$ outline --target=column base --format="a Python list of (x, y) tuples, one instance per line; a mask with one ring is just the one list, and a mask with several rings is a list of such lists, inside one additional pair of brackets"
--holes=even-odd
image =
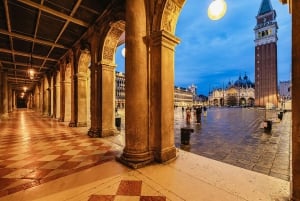
[(100, 137), (100, 130), (98, 129), (94, 129), (90, 128), (87, 134), (89, 136), (95, 138), (96, 137)]
[(70, 122), (69, 125), (69, 127), (76, 127), (76, 123), (74, 122)]
[(58, 121), (59, 122), (64, 122), (64, 119), (63, 118), (59, 118)]
[(168, 148), (158, 151), (155, 152), (155, 160), (161, 163), (169, 162), (175, 160), (177, 157), (176, 152), (177, 152), (175, 147), (170, 147), (172, 148)]
[(79, 127), (87, 127), (87, 122), (77, 122), (76, 126)]
[(119, 133), (119, 131), (115, 129), (109, 129), (105, 130), (101, 130), (100, 133), (100, 137), (104, 137), (113, 136), (118, 133)]
[(1, 119), (8, 119), (9, 118), (9, 114), (7, 113), (5, 113), (1, 115)]
[(119, 162), (131, 168), (136, 169), (144, 167), (149, 164), (153, 162), (155, 160), (150, 152), (145, 152), (147, 153), (138, 154), (134, 154), (130, 153), (130, 154), (123, 153), (121, 156), (117, 156), (116, 159)]

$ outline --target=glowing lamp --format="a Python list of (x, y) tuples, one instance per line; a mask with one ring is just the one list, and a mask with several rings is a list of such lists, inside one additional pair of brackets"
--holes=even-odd
[(225, 1), (226, 0), (213, 0), (211, 4), (209, 5), (208, 10), (208, 17), (212, 20), (218, 20), (222, 18), (225, 14), (227, 9), (227, 5)]
[(125, 50), (126, 52), (125, 48), (126, 47), (124, 47), (121, 52), (122, 55), (125, 59)]
[(34, 79), (34, 70), (32, 69), (30, 69), (28, 70), (29, 76), (30, 79)]

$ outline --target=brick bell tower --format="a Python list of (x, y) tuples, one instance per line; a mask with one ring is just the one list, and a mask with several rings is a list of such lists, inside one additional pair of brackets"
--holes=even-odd
[(257, 23), (254, 29), (255, 35), (255, 106), (262, 107), (269, 106), (273, 106), (277, 107), (278, 102), (277, 73), (277, 32), (278, 28), (276, 20), (276, 13), (271, 4), (270, 0), (262, 0), (258, 14), (256, 17)]

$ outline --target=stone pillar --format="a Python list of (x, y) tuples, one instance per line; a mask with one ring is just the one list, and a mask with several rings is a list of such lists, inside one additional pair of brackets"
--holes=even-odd
[(115, 105), (114, 101), (115, 85), (115, 65), (105, 64), (101, 64), (100, 70), (102, 71), (101, 76), (101, 88), (100, 92), (101, 94), (100, 98), (102, 99), (98, 100), (98, 104), (100, 104), (101, 110), (101, 118), (98, 119), (99, 123), (100, 126), (101, 124), (100, 133), (100, 137), (104, 137), (114, 135), (117, 131), (115, 125), (115, 114), (114, 109)]
[(63, 96), (65, 97), (64, 100), (64, 121), (66, 122), (70, 122), (71, 120), (71, 109), (72, 107), (71, 103), (72, 99), (71, 84), (71, 70), (72, 66), (69, 64), (66, 65), (65, 75), (65, 79), (63, 84), (61, 85), (64, 85), (64, 92)]
[(52, 90), (51, 98), (52, 96), (51, 100), (52, 104), (51, 111), (52, 118), (56, 118), (57, 115), (56, 114), (57, 103), (56, 102), (57, 93), (56, 88), (56, 72), (54, 72), (52, 76), (53, 76), (52, 79), (51, 88), (52, 86), (51, 90), (52, 88), (51, 92)]
[[(150, 98), (151, 103), (150, 112), (151, 120), (150, 125), (150, 145), (154, 152), (155, 160), (162, 162), (167, 161), (176, 157), (176, 150), (174, 142), (174, 53), (175, 47), (179, 42), (178, 38), (166, 31), (160, 31), (151, 34), (151, 71), (150, 79), (151, 83)], [(127, 85), (127, 78), (126, 83)]]
[(59, 100), (60, 104), (60, 114), (59, 121), (64, 122), (65, 112), (65, 64), (66, 66), (65, 61), (62, 61), (60, 64), (60, 102)]
[(0, 68), (0, 120), (3, 113), (3, 107), (2, 109), (3, 103), (3, 81), (2, 74), (1, 65)]
[(55, 117), (56, 119), (60, 119), (61, 111), (60, 106), (61, 108), (61, 98), (62, 94), (61, 96), (60, 80), (60, 73), (57, 73), (55, 85), (56, 89), (55, 97), (56, 99), (56, 106), (55, 110), (56, 108)]
[(42, 79), (40, 86), (39, 87), (39, 110), (41, 114), (43, 114), (43, 110), (44, 104), (43, 100), (44, 96), (44, 83)]
[(91, 89), (90, 88), (91, 94), (90, 98), (91, 116), (91, 126), (87, 134), (91, 137), (96, 137), (100, 136), (100, 129), (101, 125), (99, 125), (100, 121), (98, 121), (99, 115), (100, 113), (101, 115), (99, 104), (97, 104), (99, 93), (98, 83), (101, 83), (100, 80), (101, 71), (99, 70), (97, 56), (98, 51), (99, 37), (97, 33), (96, 31), (93, 36), (90, 38), (91, 50), (91, 68), (90, 66), (91, 72), (91, 81), (90, 85)]
[(77, 125), (78, 127), (87, 126), (87, 76), (85, 72), (79, 72), (77, 76), (78, 96), (78, 114)]
[(40, 86), (38, 85), (36, 85), (35, 92), (35, 111), (38, 112), (39, 112), (40, 108)]
[(300, 1), (296, 0), (292, 0), (292, 7), (291, 5), (292, 13), (292, 170), (291, 193), (291, 199), (294, 201), (300, 201), (300, 125), (300, 103), (299, 105), (300, 97), (300, 49), (300, 11), (299, 13), (300, 5)]
[(69, 56), (69, 64), (71, 69), (70, 82), (70, 118), (69, 127), (74, 127), (76, 126), (77, 112), (77, 78), (74, 61), (74, 56), (73, 51), (70, 51)]
[(88, 68), (87, 75), (87, 125), (90, 126), (91, 124), (91, 105), (90, 107), (91, 99), (90, 101), (91, 93), (91, 77), (90, 68)]
[(9, 113), (12, 112), (12, 100), (13, 102), (12, 95), (12, 89), (10, 85), (8, 85), (8, 111)]
[[(15, 90), (13, 90), (13, 95), (12, 95), (13, 96), (13, 103), (12, 103), (13, 104), (12, 106), (14, 111), (16, 109), (16, 91)], [(1, 90), (0, 90), (1, 91)], [(0, 93), (1, 93), (1, 92)]]
[(50, 104), (49, 113), (52, 118), (54, 114), (54, 75), (51, 76), (50, 89)]
[(8, 80), (7, 71), (3, 71), (2, 76), (2, 87), (3, 91), (2, 96), (2, 118), (8, 118)]
[(126, 58), (125, 62), (126, 66), (126, 74), (125, 103), (126, 101), (125, 110), (125, 147), (119, 160), (129, 166), (135, 168), (141, 167), (153, 161), (153, 156), (149, 149), (149, 80), (149, 76), (147, 48), (144, 40), (147, 35), (146, 24), (147, 24), (146, 17), (146, 8), (145, 1), (127, 0), (126, 3), (126, 25), (125, 29), (126, 35), (125, 39), (126, 47)]

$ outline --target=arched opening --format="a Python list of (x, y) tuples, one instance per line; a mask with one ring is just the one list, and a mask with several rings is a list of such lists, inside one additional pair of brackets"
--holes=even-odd
[(247, 103), (245, 98), (240, 98), (239, 103), (240, 106), (246, 106)]

